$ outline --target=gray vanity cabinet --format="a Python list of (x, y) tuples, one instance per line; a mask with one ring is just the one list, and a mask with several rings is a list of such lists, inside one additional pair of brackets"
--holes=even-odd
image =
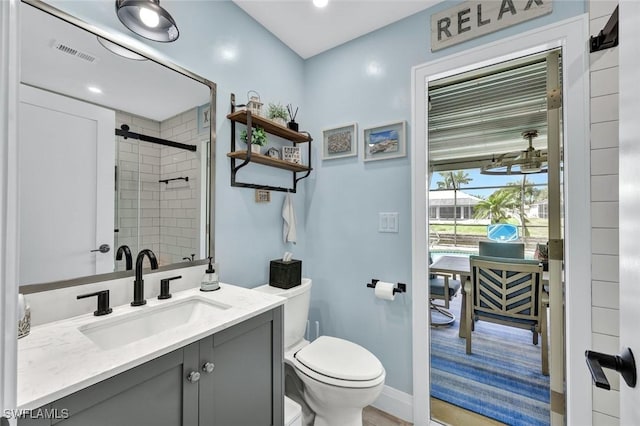
[[(282, 363), (282, 347), (281, 312), (277, 310), (256, 317), (254, 321), (246, 321), (200, 342), (200, 352), (201, 360), (213, 360), (214, 368), (211, 374), (204, 374), (200, 382), (200, 425), (253, 426), (279, 425), (283, 424), (283, 411), (282, 404), (284, 391)], [(275, 321), (268, 317), (275, 315), (281, 318)]]
[[(53, 420), (37, 419), (21, 419), (18, 426), (42, 426), (46, 425), (75, 426), (242, 426), (282, 425), (284, 415), (283, 402), (284, 388), (283, 375), (282, 308), (278, 307), (234, 326), (58, 400), (42, 408), (56, 414), (59, 418)], [(68, 419), (64, 414), (68, 409)]]

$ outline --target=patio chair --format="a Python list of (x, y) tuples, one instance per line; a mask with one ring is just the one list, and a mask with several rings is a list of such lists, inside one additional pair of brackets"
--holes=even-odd
[[(455, 316), (449, 309), (449, 303), (461, 288), (461, 280), (453, 279), (450, 274), (440, 273), (433, 273), (429, 275), (430, 297), (430, 322), (432, 327), (438, 327), (452, 324), (455, 320)], [(433, 321), (432, 311), (436, 311), (447, 319), (443, 321)], [(434, 303), (434, 300), (443, 300), (445, 304), (441, 305)], [(429, 264), (433, 263), (431, 256), (429, 258)]]
[(479, 241), (479, 256), (487, 256), (507, 258), (513, 258), (524, 259), (525, 244), (521, 242), (503, 242), (483, 241)]
[(531, 330), (533, 334), (532, 340), (534, 345), (538, 345), (538, 333), (542, 339), (541, 352), (542, 373), (548, 376), (548, 350), (547, 323), (546, 306), (543, 301), (542, 266), (538, 261), (519, 259), (476, 256), (470, 256), (471, 278), (471, 284), (466, 291), (467, 300), (466, 309), (466, 354), (472, 354), (472, 332), (474, 328), (474, 321), (481, 320), (508, 326)]

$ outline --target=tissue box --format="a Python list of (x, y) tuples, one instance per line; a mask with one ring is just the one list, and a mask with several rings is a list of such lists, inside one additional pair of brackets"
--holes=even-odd
[(289, 261), (284, 261), (280, 259), (270, 260), (269, 285), (280, 288), (287, 289), (297, 286), (301, 284), (301, 260), (297, 260), (293, 259)]

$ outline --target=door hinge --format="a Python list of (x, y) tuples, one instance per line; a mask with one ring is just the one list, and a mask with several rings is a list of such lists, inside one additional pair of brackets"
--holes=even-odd
[(564, 261), (564, 246), (563, 239), (550, 239), (548, 243), (548, 258), (551, 260), (557, 260)]
[(550, 110), (559, 109), (562, 105), (562, 92), (560, 88), (554, 88), (548, 90), (547, 97), (547, 109)]

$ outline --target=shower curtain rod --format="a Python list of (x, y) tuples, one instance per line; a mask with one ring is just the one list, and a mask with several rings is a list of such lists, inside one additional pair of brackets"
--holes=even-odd
[(115, 128), (115, 135), (122, 136), (126, 139), (127, 138), (136, 139), (147, 142), (183, 149), (190, 151), (197, 151), (197, 147), (194, 145), (185, 144), (177, 142), (170, 141), (163, 139), (151, 136), (141, 134), (129, 131), (129, 125), (123, 124), (120, 129)]

